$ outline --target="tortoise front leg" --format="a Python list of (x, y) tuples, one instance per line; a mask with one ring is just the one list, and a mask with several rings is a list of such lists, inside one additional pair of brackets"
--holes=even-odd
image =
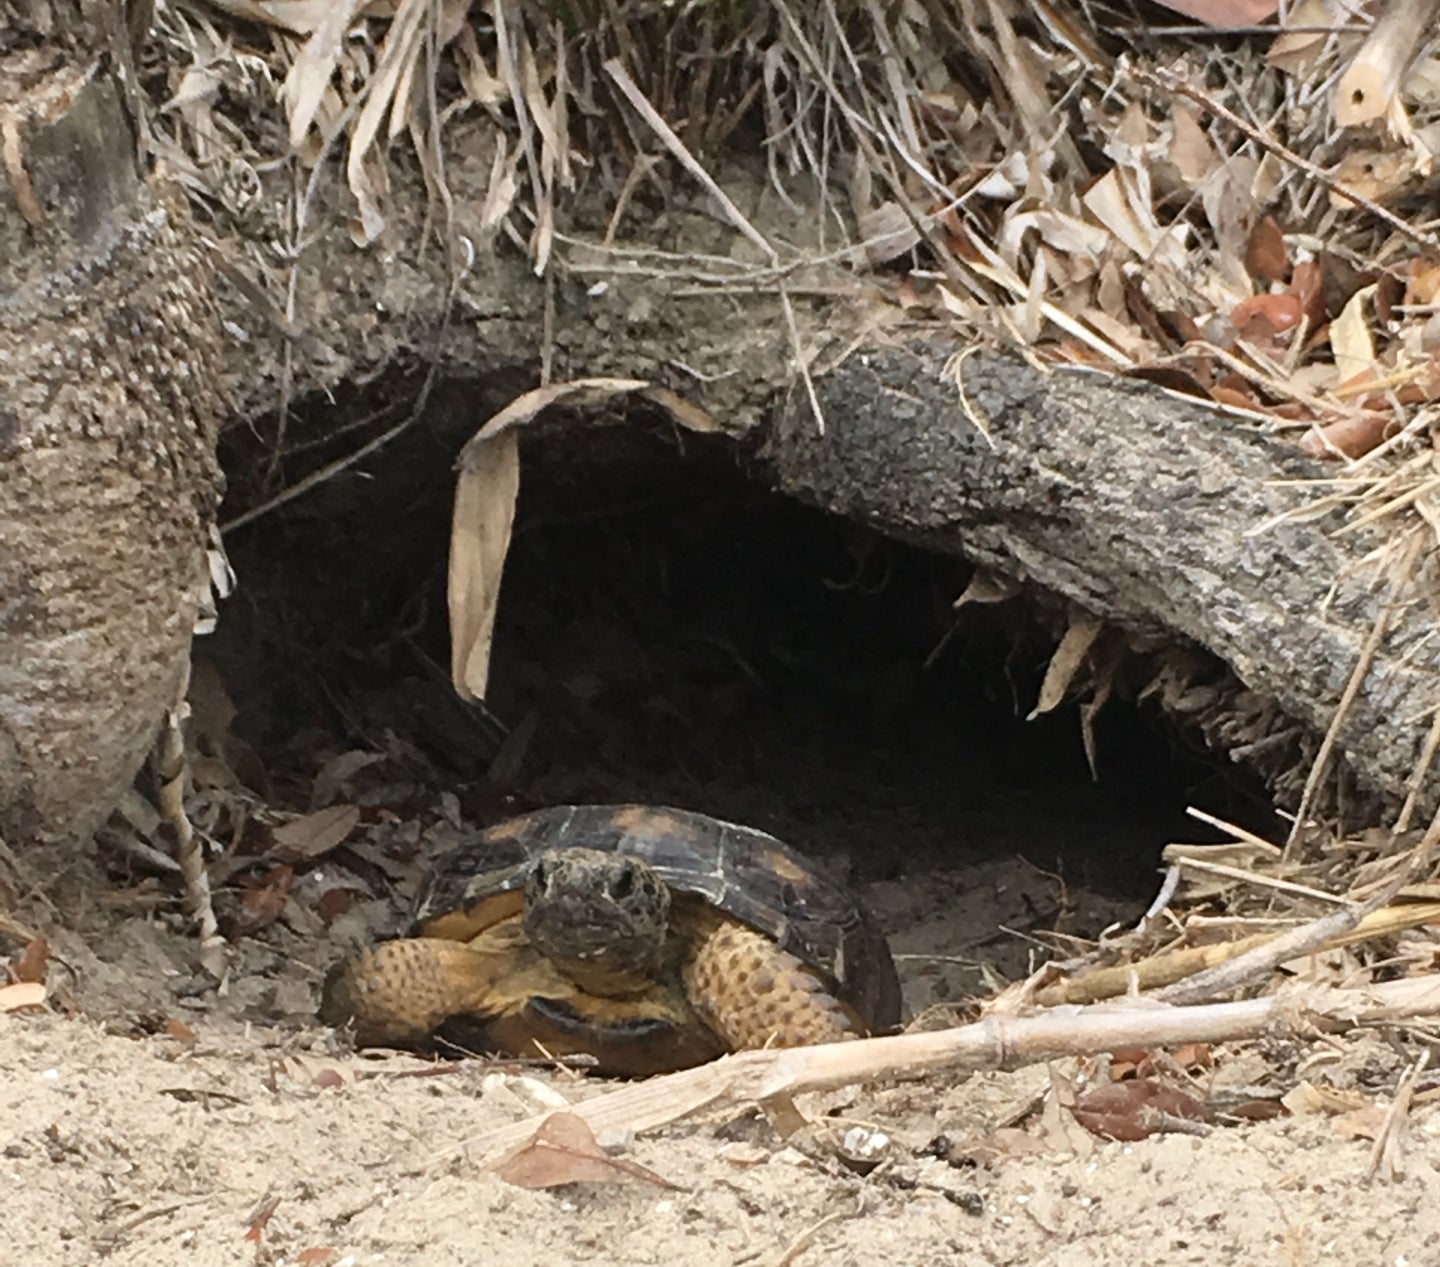
[(681, 970), (691, 1005), (732, 1051), (770, 1047), (795, 1047), (863, 1036), (867, 1031), (853, 1010), (834, 997), (818, 974), (756, 930), (707, 908), (687, 913), (674, 921), (675, 931), (689, 939), (690, 953)]
[(511, 960), (463, 942), (431, 938), (407, 938), (381, 943), (337, 964), (324, 981), (319, 1017), (329, 1025), (353, 1024), (358, 1044), (412, 1046), (427, 1040), (442, 1022), (460, 1014), (484, 1015), (494, 1010), (496, 981), (513, 966)]

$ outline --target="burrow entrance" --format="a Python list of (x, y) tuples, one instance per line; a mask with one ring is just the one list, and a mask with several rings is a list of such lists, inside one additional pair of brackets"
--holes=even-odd
[[(347, 751), (385, 753), (347, 793), (392, 825), (398, 848), (362, 867), (344, 850), (295, 884), (291, 904), (316, 899), (354, 864), (362, 900), (324, 922), (334, 944), (305, 952), (311, 969), (397, 918), (429, 846), (428, 824), (443, 821), (444, 835), (533, 805), (630, 799), (679, 805), (763, 827), (822, 859), (863, 889), (893, 938), (912, 1013), (986, 991), (1067, 943), (1137, 919), (1156, 890), (1160, 850), (1168, 840), (1209, 838), (1184, 812), (1189, 804), (1262, 828), (1270, 811), (1262, 792), (1187, 742), (1154, 711), (1116, 702), (1098, 719), (1099, 778), (1088, 767), (1074, 706), (1027, 722), (1054, 642), (1022, 601), (954, 610), (970, 574), (965, 561), (918, 550), (768, 491), (762, 462), (726, 442), (681, 438), (651, 420), (537, 431), (525, 443), (520, 508), (503, 587), (486, 708), (463, 706), (449, 689), (444, 587), (453, 454), (489, 409), (460, 384), (438, 393), (430, 415), (379, 455), (227, 537), (242, 586), (202, 654), (216, 666), (237, 709), (231, 729), (258, 757), (274, 803), (308, 808), (317, 775)], [(231, 435), (232, 506), (258, 501), (263, 436)]]

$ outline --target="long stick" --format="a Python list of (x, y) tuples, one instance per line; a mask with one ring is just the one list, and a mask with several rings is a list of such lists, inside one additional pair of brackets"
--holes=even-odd
[[(599, 1136), (654, 1130), (716, 1105), (755, 1102), (872, 1081), (919, 1078), (927, 1074), (984, 1068), (1013, 1068), (1059, 1056), (1093, 1054), (1131, 1046), (1158, 1046), (1252, 1038), (1269, 1032), (1338, 1027), (1440, 1013), (1440, 973), (1342, 991), (1298, 984), (1265, 998), (1192, 1007), (1174, 1007), (1145, 1002), (1056, 1009), (1031, 1017), (990, 1016), (974, 1024), (953, 1029), (784, 1050), (744, 1052), (699, 1067), (629, 1085), (575, 1105), (569, 1111), (581, 1116)], [(482, 1159), (526, 1141), (548, 1114), (541, 1114), (472, 1138), (460, 1147)]]

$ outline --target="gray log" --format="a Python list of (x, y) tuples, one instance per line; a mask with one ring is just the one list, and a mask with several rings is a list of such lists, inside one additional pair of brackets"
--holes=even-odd
[[(1335, 475), (1335, 469), (1301, 457), (1290, 439), (1165, 394), (1148, 384), (1072, 372), (1042, 373), (1019, 359), (982, 353), (964, 363), (964, 392), (987, 435), (968, 418), (955, 386), (943, 378), (944, 352), (891, 350), (854, 356), (818, 384), (827, 427), (823, 437), (802, 395), (793, 393), (770, 438), (769, 453), (783, 489), (825, 508), (1042, 587), (1127, 629), (1178, 635), (1224, 660), (1246, 687), (1273, 699), (1314, 738), (1326, 732), (1383, 600), (1362, 557), (1377, 543), (1375, 535), (1330, 536), (1342, 521), (1335, 513), (1317, 522), (1287, 522), (1256, 535), (1250, 529), (1317, 499), (1319, 491), (1275, 482)], [(1413, 602), (1398, 611), (1339, 733), (1338, 752), (1363, 785), (1393, 801), (1409, 781), (1440, 696), (1440, 656), (1429, 605)]]

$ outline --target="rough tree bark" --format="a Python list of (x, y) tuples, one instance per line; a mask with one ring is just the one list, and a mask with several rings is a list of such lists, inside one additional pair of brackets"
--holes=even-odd
[[(1335, 471), (1303, 457), (1290, 440), (1160, 392), (1148, 384), (1068, 372), (1042, 373), (1018, 358), (980, 354), (965, 362), (963, 384), (973, 421), (943, 371), (950, 348), (926, 351), (890, 350), (853, 357), (819, 384), (827, 428), (822, 436), (807, 405), (794, 397), (777, 421), (768, 448), (782, 488), (828, 509), (939, 549), (958, 552), (995, 571), (1032, 583), (1127, 629), (1177, 634), (1223, 659), (1246, 687), (1272, 699), (1313, 736), (1324, 735), (1390, 591), (1363, 557), (1377, 545), (1377, 534), (1331, 535), (1343, 522), (1338, 513), (1316, 522), (1287, 521), (1256, 534), (1251, 530), (1320, 496), (1303, 482)], [(1388, 630), (1338, 731), (1337, 756), (1367, 789), (1393, 801), (1411, 778), (1440, 698), (1440, 647), (1433, 638), (1433, 608), (1412, 598), (1389, 609)], [(1434, 809), (1433, 792), (1419, 806)]]
[(220, 346), (205, 259), (190, 237), (182, 206), (156, 198), (140, 175), (138, 131), (124, 75), (130, 52), (121, 9), (41, 0), (0, 14), (0, 114), (4, 159), (0, 188), (0, 836), (15, 845), (37, 839), (81, 840), (93, 832), (133, 776), (178, 685), (206, 572), (205, 550), (218, 488), (214, 451)]

